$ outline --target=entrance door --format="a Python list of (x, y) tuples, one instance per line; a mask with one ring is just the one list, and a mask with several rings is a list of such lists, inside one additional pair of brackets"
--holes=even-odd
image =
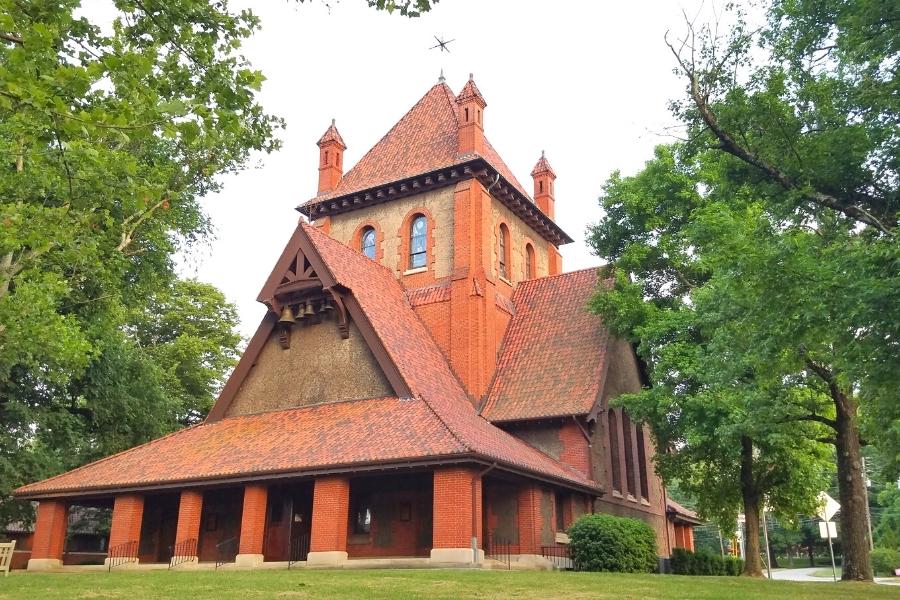
[(269, 489), (268, 499), (266, 535), (264, 549), (264, 560), (269, 561), (290, 561), (305, 560), (308, 552), (311, 520), (312, 496), (310, 486), (284, 487), (273, 487)]

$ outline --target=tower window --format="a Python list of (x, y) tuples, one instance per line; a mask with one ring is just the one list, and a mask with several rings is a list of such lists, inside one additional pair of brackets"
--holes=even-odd
[(624, 453), (626, 465), (626, 485), (628, 493), (635, 498), (637, 494), (635, 487), (635, 471), (634, 473), (635, 461), (633, 443), (634, 438), (633, 431), (633, 426), (627, 414), (623, 409), (622, 416), (622, 431), (624, 446)]
[(369, 258), (374, 260), (376, 257), (376, 230), (370, 226), (363, 230), (361, 238), (361, 252)]
[(526, 246), (525, 258), (526, 262), (526, 278), (530, 279), (534, 279), (536, 277), (535, 268), (535, 255), (533, 246), (529, 243), (527, 243)]
[(425, 267), (427, 263), (427, 218), (423, 215), (416, 215), (412, 220), (410, 232), (410, 244), (409, 267), (412, 269)]
[(506, 279), (509, 279), (509, 262), (508, 258), (509, 240), (509, 230), (505, 224), (501, 224), (499, 230), (498, 244), (499, 272), (500, 276)]
[(649, 490), (647, 470), (644, 429), (641, 424), (636, 424), (636, 435), (638, 458), (639, 479), (641, 496), (645, 499), (649, 500)]
[(327, 151), (325, 151), (324, 156), (324, 162), (323, 164), (327, 165), (328, 163), (329, 156), (329, 152)]
[(539, 193), (543, 193), (543, 181), (539, 181)]
[(468, 122), (469, 120), (469, 109), (467, 108), (464, 109), (465, 113), (465, 121)]

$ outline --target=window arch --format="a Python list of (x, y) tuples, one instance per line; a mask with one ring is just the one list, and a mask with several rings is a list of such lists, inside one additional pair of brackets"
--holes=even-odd
[(376, 230), (371, 226), (366, 226), (362, 231), (360, 239), (360, 251), (366, 256), (371, 259), (376, 259), (376, 247), (377, 237)]
[(418, 214), (413, 217), (410, 226), (409, 265), (410, 269), (422, 268), (427, 266), (427, 238), (428, 234), (427, 219), (423, 214)]
[(499, 272), (500, 277), (508, 280), (510, 268), (509, 253), (510, 246), (509, 241), (509, 231), (506, 224), (501, 223), (499, 228), (498, 243), (498, 250)]
[(532, 243), (526, 243), (525, 261), (526, 261), (526, 279), (532, 279), (536, 278), (535, 252)]
[(621, 470), (619, 448), (619, 432), (617, 418), (614, 410), (610, 408), (607, 413), (608, 423), (608, 436), (610, 453), (612, 485), (613, 489), (620, 492), (622, 491), (621, 478)]

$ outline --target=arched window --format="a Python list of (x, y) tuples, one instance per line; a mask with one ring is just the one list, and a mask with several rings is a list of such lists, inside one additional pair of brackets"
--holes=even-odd
[(416, 215), (411, 222), (410, 233), (410, 243), (409, 268), (413, 269), (418, 268), (425, 267), (427, 263), (427, 218), (423, 215)]
[(509, 230), (505, 224), (501, 224), (499, 229), (498, 244), (499, 273), (502, 278), (509, 279)]
[(374, 260), (376, 257), (376, 232), (374, 228), (368, 225), (363, 231), (360, 239), (361, 251), (367, 257)]
[(530, 243), (526, 243), (526, 257), (525, 255), (526, 262), (526, 279), (532, 279), (536, 278), (535, 265), (535, 252), (533, 247)]
[(622, 430), (624, 446), (624, 452), (626, 467), (626, 485), (628, 493), (633, 497), (637, 496), (635, 485), (635, 477), (634, 466), (635, 468), (633, 441), (633, 427), (626, 412), (623, 409), (622, 416)]
[(642, 424), (636, 424), (636, 435), (638, 458), (638, 465), (640, 488), (641, 496), (645, 499), (649, 500), (649, 491), (646, 456), (644, 429)]
[(611, 407), (607, 412), (608, 420), (608, 436), (610, 453), (612, 486), (614, 490), (622, 492), (621, 477), (621, 472), (619, 446), (619, 432), (617, 419), (614, 411)]

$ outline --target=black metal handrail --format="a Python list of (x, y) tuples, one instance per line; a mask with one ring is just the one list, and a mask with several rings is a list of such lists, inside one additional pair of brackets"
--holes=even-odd
[(541, 556), (551, 561), (555, 568), (562, 570), (571, 570), (575, 569), (575, 564), (572, 555), (570, 547), (566, 545), (556, 545), (552, 546), (541, 546)]
[(115, 567), (132, 562), (136, 562), (138, 555), (138, 540), (132, 540), (110, 547), (107, 555), (108, 571)]
[(486, 539), (485, 550), (485, 557), (505, 564), (507, 569), (511, 569), (511, 548), (512, 544), (511, 540), (502, 536), (498, 536), (495, 532), (490, 532)]
[(238, 537), (233, 537), (216, 544), (216, 550), (217, 556), (215, 566), (216, 569), (225, 564), (234, 561), (237, 554)]
[(192, 562), (197, 556), (197, 551), (198, 541), (195, 537), (179, 542), (170, 548), (172, 554), (169, 561), (169, 570), (182, 563)]
[(310, 549), (310, 533), (304, 533), (291, 540), (290, 550), (288, 564), (288, 570), (293, 565), (298, 562), (307, 560), (307, 556)]

